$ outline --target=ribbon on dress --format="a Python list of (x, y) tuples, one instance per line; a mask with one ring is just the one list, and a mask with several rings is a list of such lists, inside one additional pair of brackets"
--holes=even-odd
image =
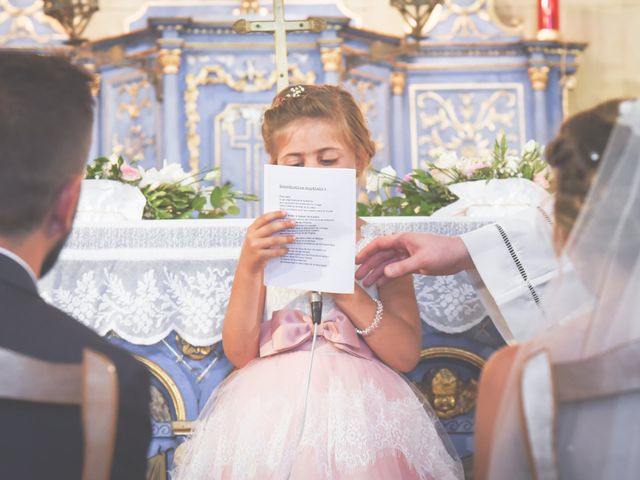
[[(311, 317), (298, 310), (284, 309), (273, 312), (272, 318), (261, 325), (260, 342), (260, 358), (296, 349), (311, 339), (313, 335), (313, 326)], [(359, 337), (354, 326), (345, 314), (333, 308), (318, 327), (318, 336), (321, 336), (335, 348), (364, 359), (372, 359), (373, 355), (366, 343)]]

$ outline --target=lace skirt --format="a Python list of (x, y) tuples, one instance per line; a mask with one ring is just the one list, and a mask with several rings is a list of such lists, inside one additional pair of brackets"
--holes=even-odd
[(305, 420), (304, 391), (310, 355), (307, 345), (302, 349), (255, 360), (226, 379), (210, 399), (197, 422), (193, 435), (178, 451), (173, 480), (239, 479), (302, 479), (306, 480), (327, 479), (371, 480), (408, 479), (452, 480), (463, 478), (462, 468), (451, 447), (447, 448), (438, 431), (439, 423), (411, 386), (398, 374), (377, 360), (360, 358), (336, 349), (319, 337), (314, 361)]

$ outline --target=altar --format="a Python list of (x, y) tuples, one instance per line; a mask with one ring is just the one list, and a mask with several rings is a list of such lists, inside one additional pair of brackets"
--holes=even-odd
[[(224, 356), (220, 340), (223, 319), (244, 232), (251, 220), (146, 221), (111, 224), (77, 224), (56, 266), (40, 283), (39, 288), (43, 297), (114, 343), (128, 350), (147, 366), (152, 376), (152, 399), (153, 439), (148, 456), (162, 454), (169, 466), (174, 450), (184, 437), (214, 388), (231, 372), (232, 366)], [(468, 457), (473, 453), (473, 411), (477, 381), (484, 361), (502, 343), (466, 275), (462, 273), (451, 277), (413, 277), (423, 325), (423, 349), (421, 363), (408, 377), (429, 397), (461, 456)], [(383, 234), (405, 231), (424, 231), (449, 235), (461, 234), (487, 224), (489, 220), (406, 218), (369, 218), (363, 230), (364, 242)]]
[[(341, 1), (286, 2), (286, 18), (294, 21), (315, 17), (327, 24), (319, 31), (294, 31), (287, 35), (289, 83), (338, 83), (353, 94), (365, 114), (378, 151), (372, 162), (376, 169), (390, 164), (401, 176), (415, 168), (422, 168), (445, 150), (469, 157), (489, 155), (496, 137), (506, 136), (512, 153), (519, 152), (530, 138), (544, 145), (557, 130), (567, 110), (567, 96), (585, 43), (525, 39), (517, 21), (501, 19), (492, 0), (445, 0), (440, 14), (420, 41), (380, 34), (352, 26)], [(269, 32), (237, 33), (231, 25), (243, 18), (257, 22), (271, 20), (271, 2), (263, 1), (263, 13), (244, 12), (230, 4), (206, 5), (201, 2), (151, 2), (128, 21), (126, 34), (92, 42), (87, 64), (94, 69), (100, 86), (96, 90), (97, 111), (92, 156), (114, 152), (139, 161), (147, 167), (175, 161), (191, 172), (220, 166), (223, 173), (220, 181), (230, 181), (242, 191), (262, 196), (262, 166), (266, 160), (260, 133), (260, 116), (277, 91), (273, 36)], [(260, 203), (242, 205), (241, 216), (251, 217), (260, 211)]]

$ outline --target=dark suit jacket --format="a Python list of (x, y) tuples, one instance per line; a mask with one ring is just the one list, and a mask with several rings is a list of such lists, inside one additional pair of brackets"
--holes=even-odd
[[(149, 377), (145, 367), (124, 351), (112, 345), (91, 330), (41, 299), (29, 274), (19, 265), (7, 256), (0, 254), (0, 346), (35, 358), (55, 362), (81, 363), (83, 347), (88, 347), (109, 357), (116, 366), (119, 386), (119, 406), (116, 443), (111, 478), (115, 480), (145, 479), (146, 456), (151, 433), (149, 411)], [(5, 400), (0, 400), (0, 478), (15, 480), (80, 480), (82, 465), (82, 426), (79, 406), (53, 406)]]

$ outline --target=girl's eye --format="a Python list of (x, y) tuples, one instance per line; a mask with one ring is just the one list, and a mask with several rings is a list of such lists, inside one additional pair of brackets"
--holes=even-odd
[(321, 159), (320, 162), (323, 165), (329, 165), (333, 164), (337, 162), (337, 159)]

